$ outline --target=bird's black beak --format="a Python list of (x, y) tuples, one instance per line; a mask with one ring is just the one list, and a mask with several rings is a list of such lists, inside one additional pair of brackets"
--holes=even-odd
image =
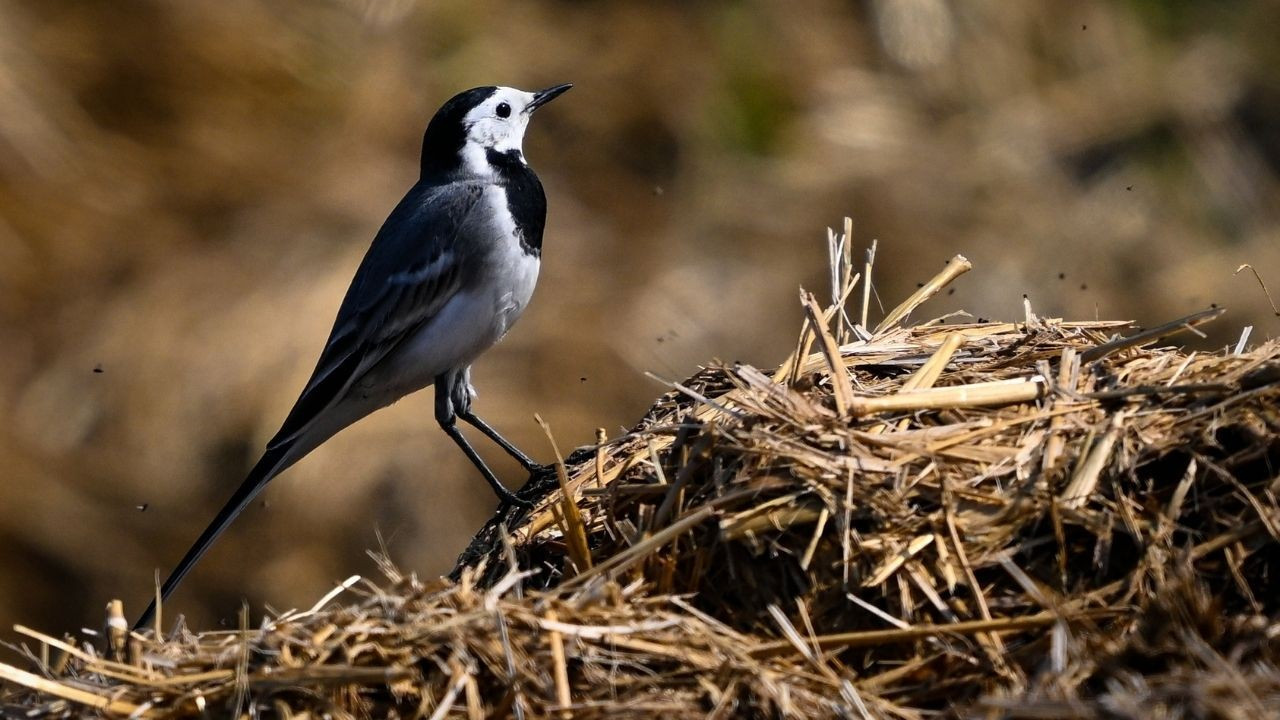
[(539, 107), (545, 104), (563, 93), (573, 87), (571, 83), (566, 83), (550, 87), (536, 92), (533, 99), (526, 108), (526, 113), (531, 113)]

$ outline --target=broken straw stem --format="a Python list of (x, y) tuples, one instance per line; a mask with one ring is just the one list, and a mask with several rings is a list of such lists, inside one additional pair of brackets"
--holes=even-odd
[(1047, 388), (1043, 376), (1036, 375), (1030, 378), (976, 383), (965, 385), (917, 390), (876, 397), (856, 397), (851, 400), (850, 410), (853, 415), (858, 416), (891, 411), (946, 409), (1012, 404), (1034, 400), (1044, 396)]
[(1149, 344), (1165, 337), (1216, 319), (1225, 312), (1225, 308), (1220, 307), (1201, 311), (1131, 336), (1111, 341), (1094, 347), (1081, 353), (1080, 357), (1081, 363), (1090, 363), (1122, 350)]
[(873, 334), (878, 334), (897, 325), (911, 313), (914, 309), (925, 302), (944, 288), (958, 277), (972, 269), (972, 264), (963, 255), (956, 255), (949, 261), (942, 271), (933, 277), (902, 303), (891, 311), (876, 327)]

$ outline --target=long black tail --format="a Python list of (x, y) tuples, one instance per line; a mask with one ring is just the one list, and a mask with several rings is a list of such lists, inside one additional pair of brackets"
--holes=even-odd
[[(274, 476), (284, 469), (286, 456), (295, 443), (291, 441), (267, 450), (245, 479), (184, 556), (161, 586), (160, 600), (167, 599), (182, 580), (216, 540)], [(157, 609), (154, 598), (134, 625), (136, 631), (151, 622)]]

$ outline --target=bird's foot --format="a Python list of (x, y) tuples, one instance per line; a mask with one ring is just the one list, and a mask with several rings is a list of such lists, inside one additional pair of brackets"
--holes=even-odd
[(498, 493), (503, 511), (512, 506), (524, 510), (532, 509), (538, 500), (546, 496), (550, 488), (557, 486), (555, 464), (542, 464), (531, 462), (525, 466), (530, 475), (521, 488), (513, 492), (504, 488)]
[(504, 488), (497, 492), (501, 505), (500, 509), (504, 509), (508, 506), (513, 506), (525, 510), (533, 509), (534, 503), (519, 497), (518, 495)]
[(529, 474), (531, 480), (550, 474), (555, 474), (555, 464), (540, 464), (532, 461), (527, 464), (521, 463)]

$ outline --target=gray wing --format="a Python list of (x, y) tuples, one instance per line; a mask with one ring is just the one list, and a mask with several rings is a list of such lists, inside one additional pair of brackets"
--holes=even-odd
[(460, 182), (436, 187), (415, 186), (395, 208), (376, 236), (363, 260), (340, 307), (334, 326), (310, 380), (268, 448), (276, 447), (297, 437), (325, 410), (342, 398), (354, 383), (401, 342), (434, 317), (455, 294), (465, 278), (463, 271), (474, 248), (463, 238), (469, 217), (475, 212), (485, 185), (480, 183)]

